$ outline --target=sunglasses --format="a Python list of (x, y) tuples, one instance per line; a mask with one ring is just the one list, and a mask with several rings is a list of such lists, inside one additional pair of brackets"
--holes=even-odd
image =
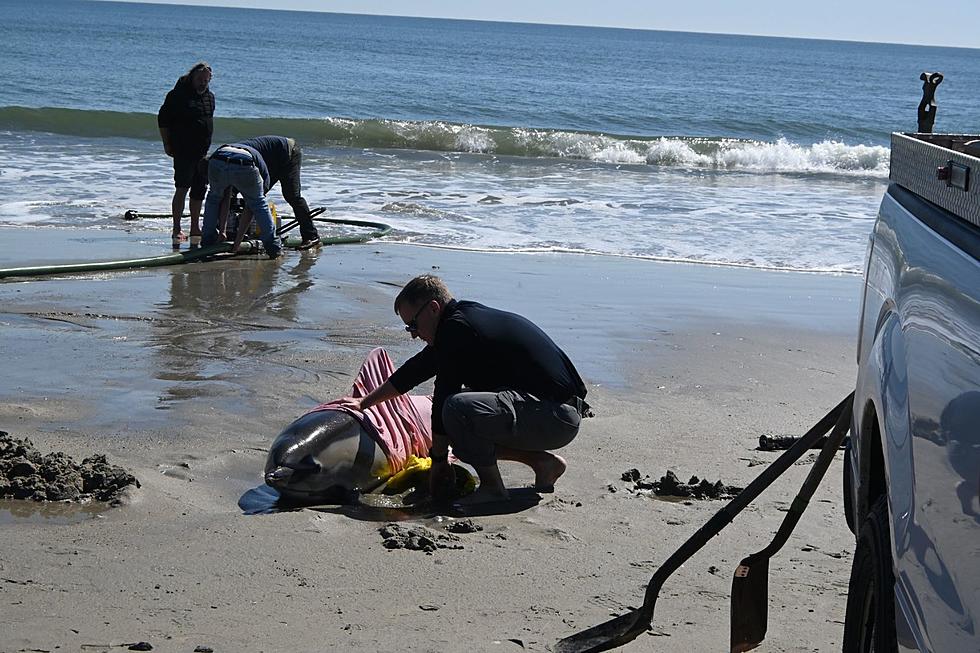
[(418, 328), (417, 319), (424, 309), (428, 306), (429, 302), (425, 302), (418, 310), (413, 317), (405, 326), (406, 332), (414, 334), (418, 332)]

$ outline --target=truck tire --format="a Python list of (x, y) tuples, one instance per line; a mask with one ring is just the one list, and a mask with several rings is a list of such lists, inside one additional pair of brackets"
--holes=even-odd
[(881, 496), (872, 507), (859, 532), (849, 583), (842, 653), (893, 653), (897, 652), (894, 594), (895, 582), (892, 561), (887, 505), (887, 497)]

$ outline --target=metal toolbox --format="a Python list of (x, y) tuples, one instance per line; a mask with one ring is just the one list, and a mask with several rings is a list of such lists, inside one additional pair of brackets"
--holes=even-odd
[(980, 228), (980, 135), (916, 133), (896, 133), (891, 136), (890, 180)]

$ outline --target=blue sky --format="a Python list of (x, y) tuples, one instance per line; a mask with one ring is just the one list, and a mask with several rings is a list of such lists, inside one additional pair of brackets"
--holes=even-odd
[(920, 0), (674, 0), (667, 2), (651, 0), (272, 0), (151, 0), (177, 4), (285, 9), (408, 16), (415, 16), (672, 30), (937, 45), (978, 48), (980, 44), (980, 0), (947, 0), (937, 3)]

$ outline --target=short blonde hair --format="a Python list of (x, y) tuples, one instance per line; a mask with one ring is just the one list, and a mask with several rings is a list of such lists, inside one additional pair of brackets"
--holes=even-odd
[(394, 309), (396, 314), (404, 303), (415, 306), (435, 299), (443, 306), (453, 299), (452, 295), (442, 279), (434, 275), (425, 274), (414, 278), (406, 284), (396, 297), (394, 303)]

